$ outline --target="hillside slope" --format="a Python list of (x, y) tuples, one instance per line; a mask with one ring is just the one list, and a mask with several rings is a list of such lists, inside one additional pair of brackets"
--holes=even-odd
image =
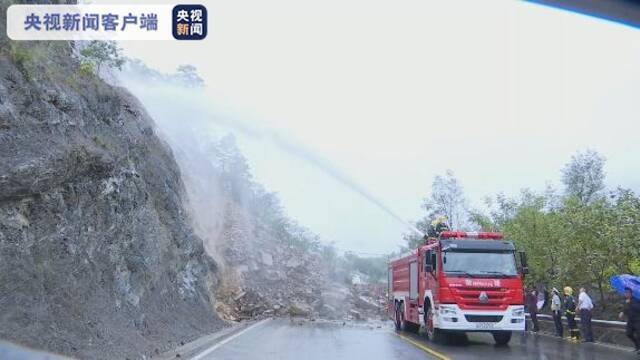
[[(0, 119), (0, 307), (0, 338), (81, 358), (117, 358), (136, 357), (161, 351), (223, 325), (214, 311), (213, 291), (217, 282), (215, 264), (205, 253), (201, 241), (194, 233), (183, 204), (184, 188), (177, 165), (169, 149), (155, 134), (154, 124), (136, 100), (124, 90), (109, 86), (93, 75), (80, 72), (68, 42), (17, 43), (8, 41), (3, 27), (0, 31)], [(5, 25), (6, 9), (1, 7), (0, 27)]]

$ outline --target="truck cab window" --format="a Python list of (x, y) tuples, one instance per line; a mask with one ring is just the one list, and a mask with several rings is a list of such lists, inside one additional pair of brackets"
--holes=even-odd
[(435, 259), (435, 252), (434, 252), (430, 250), (424, 252), (424, 264), (425, 264), (424, 268), (425, 272), (434, 272), (436, 268)]
[(436, 272), (437, 268), (437, 253), (432, 251), (430, 253), (430, 262), (434, 273)]

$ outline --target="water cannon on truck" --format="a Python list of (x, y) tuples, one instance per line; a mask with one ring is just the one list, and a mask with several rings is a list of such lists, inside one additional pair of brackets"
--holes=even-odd
[(394, 320), (397, 330), (416, 331), (423, 325), (427, 337), (437, 341), (455, 333), (476, 332), (490, 332), (497, 344), (506, 344), (511, 340), (512, 331), (525, 331), (525, 316), (523, 280), (528, 271), (525, 252), (517, 252), (513, 243), (503, 239), (502, 233), (490, 232), (466, 232), (445, 230), (432, 237), (425, 236), (425, 243), (417, 248), (391, 260), (388, 265), (388, 314)]

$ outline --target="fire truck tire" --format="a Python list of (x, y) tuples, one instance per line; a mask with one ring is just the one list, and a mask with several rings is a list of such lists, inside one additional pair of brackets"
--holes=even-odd
[(493, 331), (492, 334), (494, 338), (495, 343), (498, 345), (507, 345), (510, 341), (512, 335), (512, 331)]
[(400, 309), (396, 309), (395, 322), (396, 331), (417, 332), (418, 332), (419, 328), (419, 325), (417, 324), (412, 323), (408, 321), (404, 318), (404, 314)]
[(433, 325), (430, 326), (429, 319), (430, 316), (433, 316), (433, 310), (429, 304), (424, 314), (425, 336), (429, 340), (436, 342), (442, 342), (446, 341), (446, 335), (443, 330), (433, 327)]
[(413, 322), (404, 321), (403, 330), (407, 332), (418, 333), (420, 327), (419, 324), (411, 323)]
[(436, 343), (443, 344), (448, 344), (450, 340), (450, 333), (447, 331), (440, 329), (435, 328), (433, 333), (433, 337), (434, 338), (430, 339)]

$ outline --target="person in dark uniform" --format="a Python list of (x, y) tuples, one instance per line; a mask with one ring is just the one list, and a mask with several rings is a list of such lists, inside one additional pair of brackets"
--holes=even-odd
[(527, 311), (529, 312), (533, 326), (532, 332), (538, 332), (539, 328), (537, 316), (538, 311), (537, 304), (538, 300), (537, 291), (534, 289), (529, 289), (526, 296), (526, 302)]
[(429, 227), (427, 231), (428, 238), (429, 237), (437, 238), (444, 231), (449, 231), (450, 229), (448, 225), (447, 224), (447, 218), (444, 216), (437, 216), (432, 222)]
[(626, 331), (626, 335), (631, 339), (635, 346), (635, 349), (638, 355), (640, 355), (640, 300), (633, 297), (632, 290), (629, 288), (625, 288), (625, 296), (624, 309), (619, 316), (622, 319), (625, 315), (627, 318)]
[(563, 307), (569, 330), (570, 339), (578, 341), (579, 337), (579, 331), (575, 320), (576, 308), (576, 304), (575, 300), (573, 296), (573, 289), (568, 286), (563, 289), (564, 291), (564, 298)]

